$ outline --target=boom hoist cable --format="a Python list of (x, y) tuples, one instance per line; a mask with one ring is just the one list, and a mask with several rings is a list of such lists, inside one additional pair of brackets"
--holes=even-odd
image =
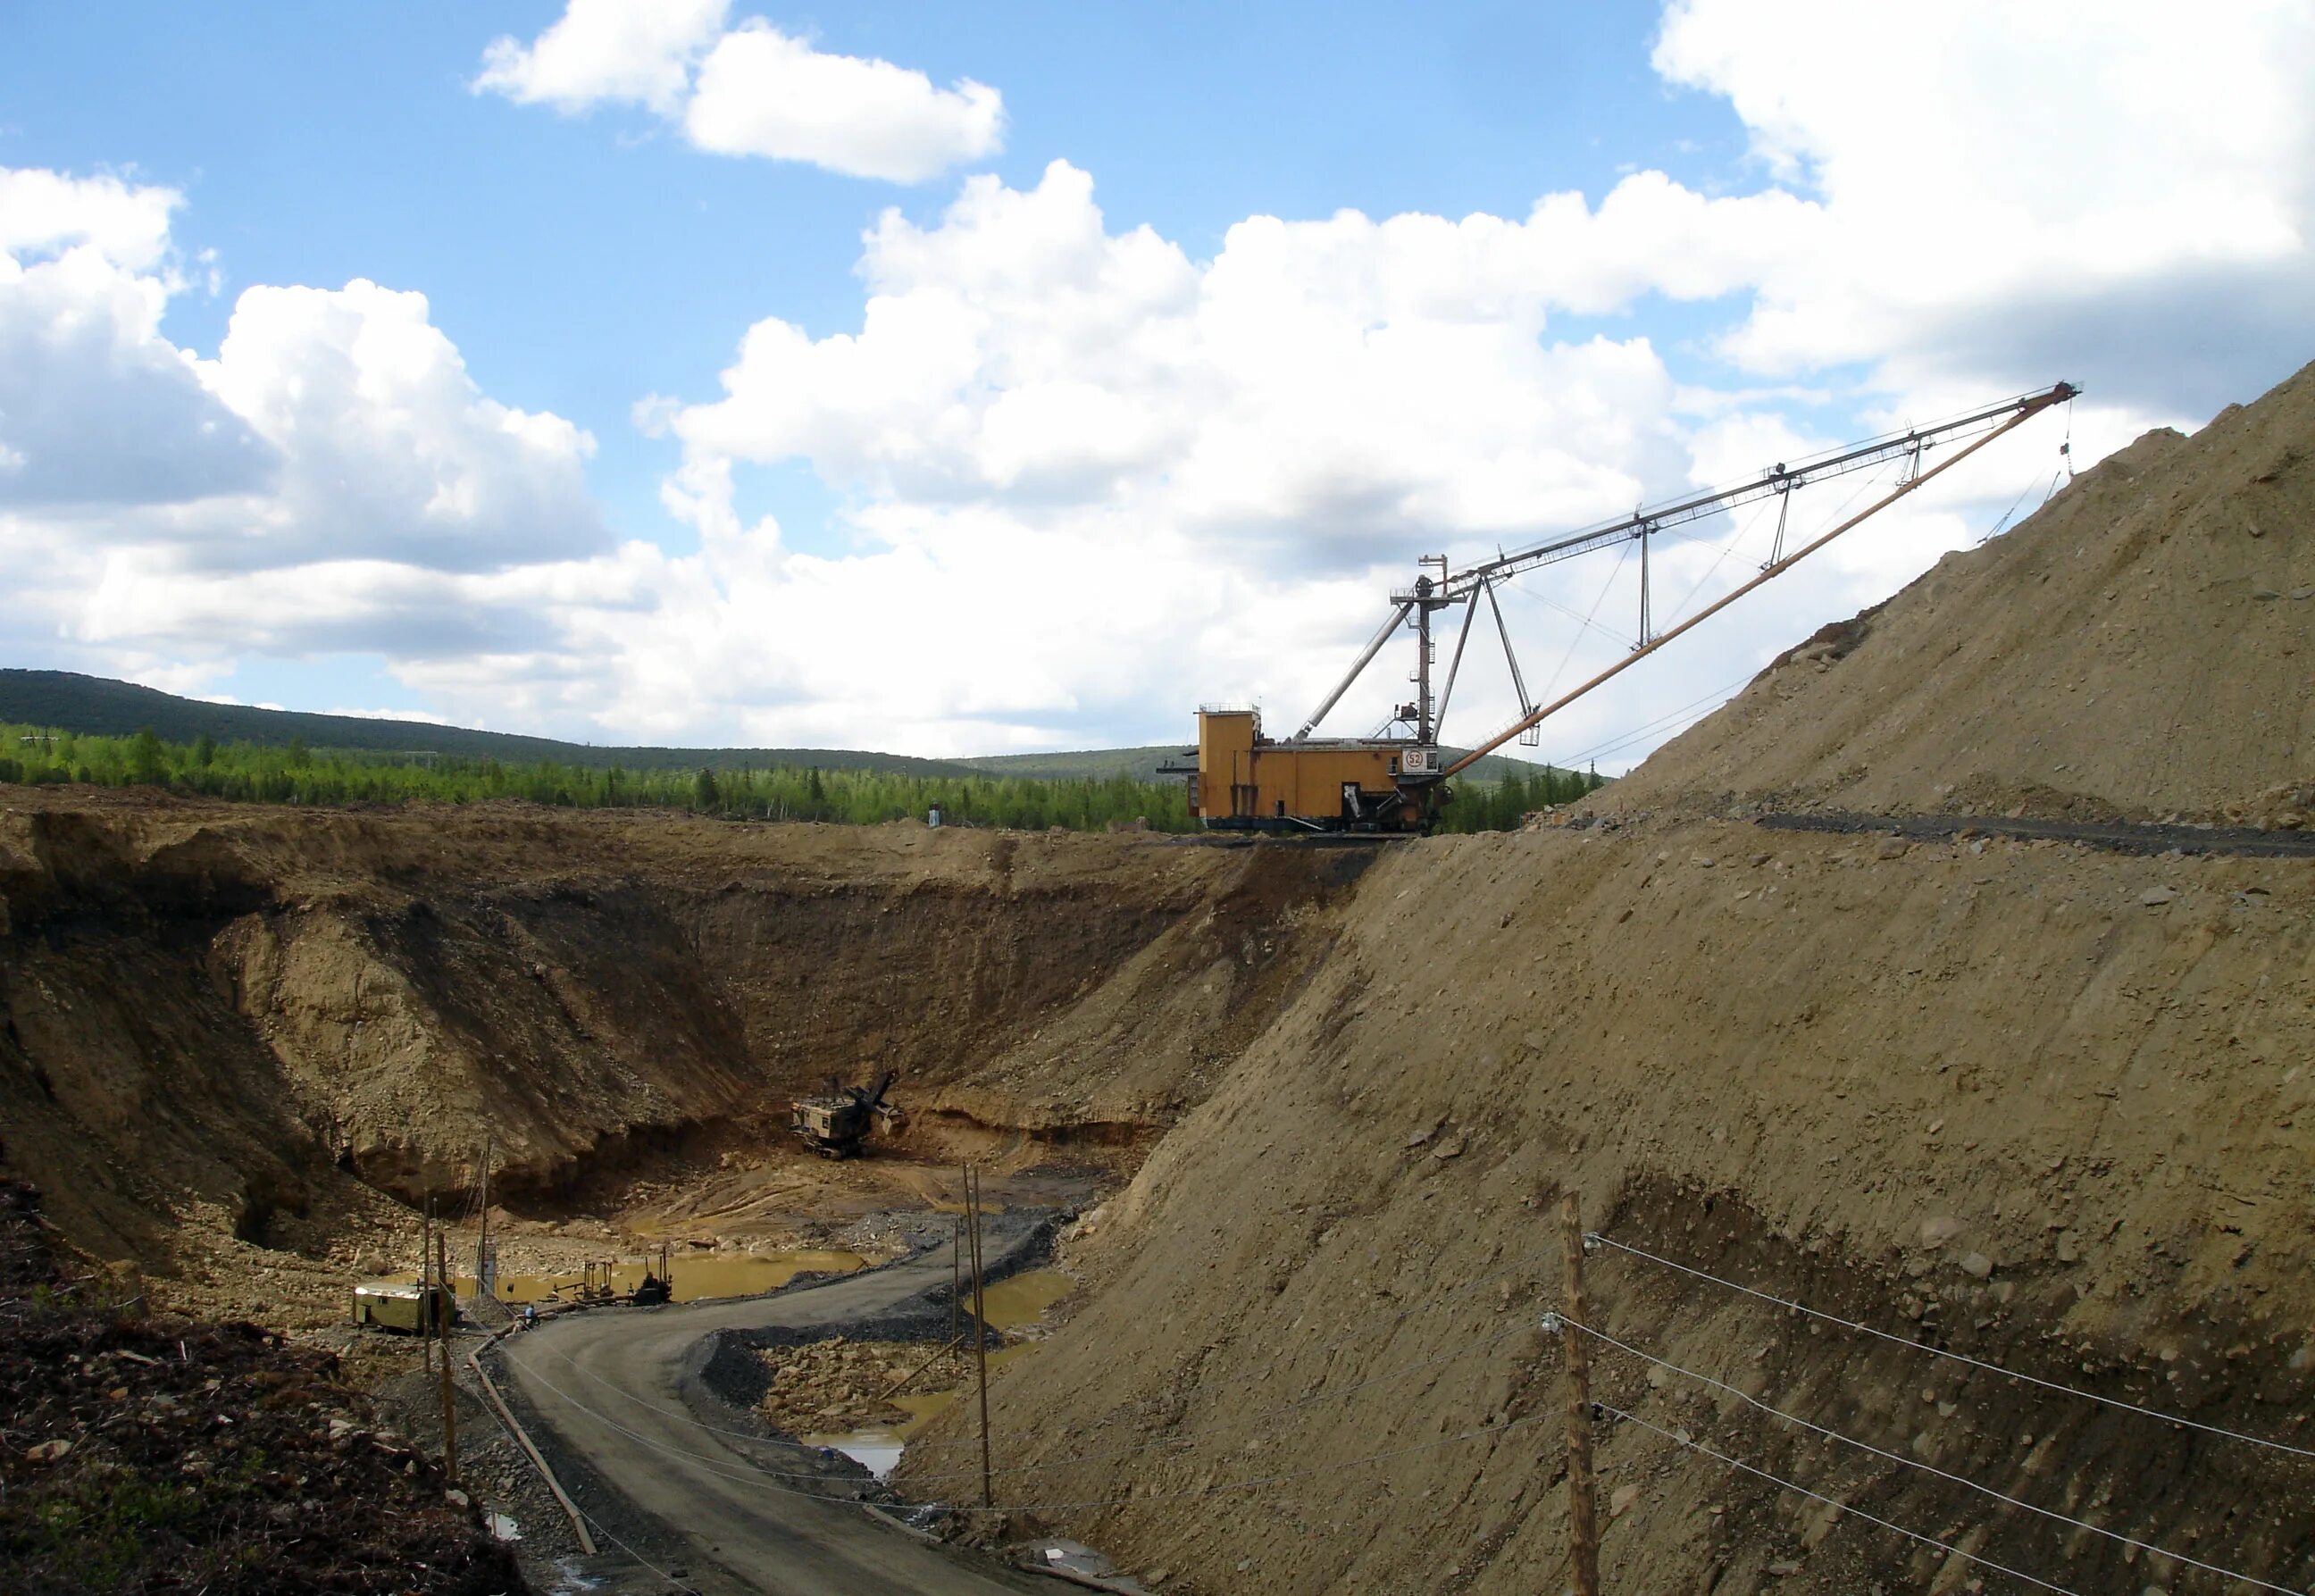
[[(1440, 779), (1450, 777), (1698, 625), (2044, 411), (2074, 398), (2079, 388), (2062, 381), (2045, 392), (2029, 395), (1943, 424), (1864, 444), (1792, 471), (1781, 466), (1751, 484), (1653, 511), (1450, 575), (1442, 585), (1450, 592), (1458, 583), (1489, 580), (1511, 568), (1531, 568), (1616, 541), (1647, 536), (1675, 521), (1696, 519), (1772, 493), (1787, 495), (1803, 477), (1814, 480), (1902, 457), (1904, 477), (1885, 494), (1794, 551), (1772, 559), (1760, 572), (1693, 615), (1643, 641), (1626, 656), (1549, 704), (1527, 709), (1519, 719), (1442, 769)], [(1936, 442), (1982, 428), (1983, 433), (1934, 466), (1922, 467), (1923, 456)]]
[[(1258, 708), (1211, 704), (1200, 707), (1198, 764), (1168, 772), (1192, 776), (1192, 809), (1208, 827), (1237, 830), (1412, 832), (1429, 830), (1450, 778), (1512, 740), (1533, 744), (1541, 723), (2027, 421), (2079, 393), (2071, 383), (1773, 467), (1736, 486), (1636, 510), (1626, 517), (1455, 569), (1444, 554), (1424, 554), (1415, 581), (1389, 594), (1390, 609), (1350, 667), (1297, 731), (1282, 740), (1264, 736)], [(1641, 596), (1638, 637), (1622, 659), (1571, 690), (1555, 694), (1558, 677), (1574, 659), (1574, 646), (1537, 704), (1512, 645), (1497, 589), (1525, 572), (1612, 546), (1628, 557), (1638, 545)], [(1696, 532), (1743, 506), (1758, 506), (1757, 524), (1774, 501), (1775, 533), (1767, 563), (1719, 598), (1683, 619), (1663, 609), (1653, 556), (1660, 536), (1705, 545)], [(1519, 718), (1465, 755), (1442, 748), (1441, 723), (1454, 697), (1483, 603), (1503, 649)], [(1316, 731), (1403, 626), (1416, 633), (1414, 693), (1369, 737), (1313, 737)], [(1899, 477), (1885, 492), (1867, 476), (1850, 498), (1880, 494), (1854, 515), (1844, 503), (1832, 529), (1789, 549), (1791, 499), (1803, 487), (1874, 468), (1894, 468)], [(1440, 625), (1463, 606), (1443, 678), (1436, 673)], [(1683, 610), (1720, 570), (1734, 548), (1725, 548), (1678, 607)], [(1958, 446), (1932, 466), (1931, 455)]]
[[(1427, 574), (1410, 590), (1392, 594), (1393, 611), (1366, 644), (1348, 672), (1284, 746), (1305, 742), (1400, 626), (1420, 621), (1425, 651), (1430, 647), (1429, 613), (1460, 603), (1468, 606), (1448, 677), (1450, 693), (1481, 597), (1495, 605), (1495, 587), (1514, 575), (1606, 547), (1639, 544), (1645, 570), (1652, 537), (1770, 497), (1778, 500), (1777, 530), (1770, 558), (1754, 576), (1691, 616), (1657, 632), (1649, 607), (1643, 608), (1640, 640), (1624, 658), (1566, 694), (1539, 706), (1527, 702), (1522, 689), (1521, 718), (1430, 778), (1430, 785), (1457, 774), (1688, 631), (2036, 415), (2078, 396), (2078, 386), (2063, 381), (2044, 391), (2027, 394), (1946, 421), (1877, 438), (1796, 464), (1782, 463), (1740, 486), (1636, 511), (1628, 517), (1453, 571), (1433, 557), (1424, 563), (1441, 566), (1436, 578)], [(1901, 478), (1889, 492), (1789, 554), (1785, 548), (1792, 493), (1814, 483), (1893, 462), (1901, 465)], [(1972, 441), (1935, 466), (1927, 465), (1929, 450), (1966, 437)], [(1416, 717), (1419, 734), (1435, 737), (1439, 718), (1424, 704)]]

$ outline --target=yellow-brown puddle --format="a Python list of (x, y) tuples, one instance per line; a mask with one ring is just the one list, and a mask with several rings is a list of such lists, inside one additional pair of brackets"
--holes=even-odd
[[(848, 1273), (864, 1267), (866, 1261), (856, 1253), (831, 1250), (800, 1250), (769, 1254), (673, 1257), (669, 1265), (672, 1299), (679, 1302), (752, 1295), (775, 1290), (808, 1272)], [(499, 1300), (519, 1304), (576, 1300), (585, 1278), (574, 1272), (566, 1274), (503, 1276), (497, 1281)], [(645, 1264), (616, 1264), (609, 1273), (614, 1295), (634, 1291), (648, 1272)], [(475, 1283), (472, 1276), (454, 1277), (453, 1291), (471, 1295)], [(415, 1281), (414, 1274), (389, 1277), (406, 1283)]]
[[(950, 1370), (936, 1365), (926, 1378), (957, 1381), (953, 1388), (897, 1396), (891, 1404), (911, 1415), (906, 1423), (842, 1433), (808, 1435), (799, 1438), (804, 1444), (834, 1449), (859, 1461), (879, 1479), (888, 1476), (907, 1445), (936, 1417), (970, 1390), (976, 1373), (972, 1359), (963, 1355)], [(983, 1291), (987, 1323), (1002, 1332), (1036, 1324), (1049, 1308), (1067, 1295), (1074, 1283), (1058, 1269), (1028, 1272), (987, 1286)], [(1037, 1343), (1025, 1339), (991, 1352), (987, 1360), (991, 1374), (1035, 1352)]]

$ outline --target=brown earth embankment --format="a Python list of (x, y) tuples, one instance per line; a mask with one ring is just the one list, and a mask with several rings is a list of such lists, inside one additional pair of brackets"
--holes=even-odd
[(189, 803), (161, 796), (16, 788), (0, 792), (0, 1122), (69, 1233), (102, 1255), (159, 1260), (188, 1223), (263, 1241), (277, 1220), (373, 1189), (402, 1201), (472, 1191), (487, 1139), (501, 1198), (548, 1208), (572, 1183), (648, 1158), (698, 1128), (735, 1123), (778, 1135), (789, 1095), (889, 1067), (918, 1118), (1062, 1135), (1093, 1122), (1128, 1144), (1154, 1135), (1193, 1104), (1323, 951), (1326, 903), (1357, 873), (1364, 856), (1186, 846), (1171, 839), (731, 823), (657, 814), (555, 812), (521, 805), (346, 813)]
[[(1391, 856), (1368, 877), (1322, 976), (1164, 1144), (1072, 1255), (1095, 1283), (1082, 1313), (995, 1393), (1018, 1502), (1120, 1502), (1053, 1515), (1073, 1533), (1199, 1591), (1556, 1590), (1565, 1551), (1556, 1344), (1534, 1326), (1560, 1300), (1558, 1193), (1574, 1187), (1599, 1230), (1740, 1281), (2026, 1370), (2307, 1446), (2314, 1298), (2306, 1130), (2315, 1115), (2315, 863), (2116, 857), (2051, 843), (1902, 845), (1699, 821), (1429, 842)], [(2315, 1558), (2305, 1465), (2021, 1390), (1610, 1254), (1593, 1263), (1592, 1298), (1610, 1333), (1783, 1408), (1999, 1488), (2272, 1576)], [(1612, 1589), (1752, 1591), (1783, 1565), (1793, 1591), (1954, 1588), (1927, 1555), (1855, 1518), (1816, 1525), (1814, 1507), (1629, 1426), (1603, 1426), (1603, 1496), (1634, 1487), (1606, 1536)], [(2133, 1576), (2117, 1545), (2000, 1512), (1927, 1476), (1823, 1449), (1715, 1390), (1602, 1355), (1607, 1400), (1881, 1516), (1968, 1535), (1971, 1547), (2077, 1589), (2116, 1589)]]

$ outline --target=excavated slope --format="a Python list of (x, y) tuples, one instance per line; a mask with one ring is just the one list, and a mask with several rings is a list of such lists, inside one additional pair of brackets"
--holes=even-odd
[[(2100, 467), (2009, 538), (1952, 559), (1814, 660), (1798, 654), (1610, 794), (1625, 824), (1410, 844), (1366, 876), (1322, 972), (1078, 1239), (1074, 1260), (1095, 1289), (1043, 1352), (996, 1386), (1008, 1494), (1182, 1591), (1283, 1592), (1560, 1590), (1566, 1547), (1557, 1343), (1537, 1323), (1562, 1302), (1558, 1196), (1576, 1191), (1592, 1226), (1620, 1241), (1892, 1332), (2109, 1396), (2314, 1448), (2315, 861), (2132, 857), (2053, 843), (1965, 838), (1930, 845), (1762, 829), (1730, 800), (1903, 811), (1985, 804), (2205, 814), (2309, 773), (2310, 492), (2315, 383), (2306, 375), (2191, 440), (2157, 435)], [(2019, 1512), (1897, 1461), (1819, 1441), (1745, 1404), (1746, 1396), (2055, 1512), (2302, 1590), (2315, 1580), (2315, 1463), (2046, 1393), (1814, 1321), (1610, 1250), (1592, 1263), (1592, 1325), (1719, 1387), (1600, 1347), (1598, 1396), (1638, 1420), (2071, 1591), (2233, 1589), (2124, 1544)], [(1959, 1591), (2014, 1583), (1615, 1420), (1599, 1426), (1608, 1590)], [(921, 1480), (971, 1457), (953, 1427), (909, 1455)]]
[(2020, 812), (2053, 817), (2271, 820), (2315, 811), (2315, 366), (2246, 407), (2231, 407), (2191, 439), (2156, 430), (2098, 465), (2011, 533), (1945, 559), (1889, 602), (1824, 631), (1780, 659), (1735, 698), (1593, 802), (1605, 808), (1698, 807), (1743, 802), (1882, 811)]
[[(256, 1241), (277, 1210), (299, 1212), (347, 1175), (404, 1199), (471, 1188), (487, 1135), (501, 1193), (537, 1197), (704, 1125), (784, 1122), (787, 1097), (836, 1074), (898, 1068), (910, 1108), (1036, 1131), (1153, 1133), (1197, 1100), (1324, 948), (1324, 902), (1363, 864), (1362, 855), (1184, 847), (1166, 839), (735, 824), (661, 815), (557, 812), (520, 806), (347, 813), (191, 804), (155, 798), (0, 788), (0, 1130), (70, 1234), (104, 1256), (166, 1257), (173, 1224), (212, 1217)], [(1061, 1068), (1053, 1035), (1102, 1072)]]

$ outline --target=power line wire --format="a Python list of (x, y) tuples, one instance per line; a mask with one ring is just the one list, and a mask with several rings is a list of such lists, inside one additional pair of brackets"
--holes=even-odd
[(1655, 1356), (1601, 1331), (1559, 1315), (1556, 1323), (1642, 1361), (1725, 1393), (1765, 1414), (1817, 1435), (1962, 1486), (2022, 1511), (2102, 1537), (2145, 1553), (2163, 1556), (2213, 1574), (2286, 1596), (2302, 1596), (2295, 1587), (2284, 1586), (2211, 1563), (2016, 1498), (1976, 1481), (1857, 1439), (1774, 1407), (1733, 1385)]
[(686, 1583), (646, 1558), (630, 1544), (574, 1503), (573, 1508), (597, 1531), (622, 1548), (634, 1560), (656, 1575), (672, 1589), (687, 1596), (696, 1596), (696, 1587)]
[(1810, 1489), (1608, 1404), (1595, 1401), (1592, 1405), (1597, 1411), (1631, 1423), (1714, 1460), (1892, 1531), (1943, 1554), (1950, 1555), (2061, 1596), (2079, 1596), (2078, 1592), (1973, 1553)]
[(2084, 1390), (2009, 1369), (1829, 1314), (1671, 1260), (1595, 1233), (1586, 1232), (1587, 1239), (1677, 1272), (1838, 1326), (1990, 1373), (2125, 1412), (2303, 1459), (2315, 1459), (2315, 1450), (2253, 1435)]

